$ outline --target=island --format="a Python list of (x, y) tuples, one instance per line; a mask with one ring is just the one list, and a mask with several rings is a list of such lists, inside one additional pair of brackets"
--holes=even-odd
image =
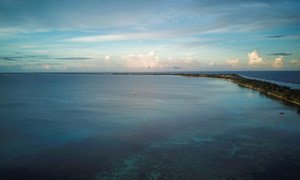
[(246, 78), (236, 74), (192, 74), (178, 73), (180, 74), (175, 74), (177, 75), (187, 77), (194, 77), (215, 78), (228, 80), (241, 86), (244, 87), (250, 88), (256, 90), (265, 95), (288, 103), (297, 106), (299, 110), (300, 108), (300, 89), (293, 89), (289, 87), (283, 86), (269, 82), (255, 79)]

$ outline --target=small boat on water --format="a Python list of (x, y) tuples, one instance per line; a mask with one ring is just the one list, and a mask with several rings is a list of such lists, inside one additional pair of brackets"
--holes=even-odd
[(134, 95), (138, 94), (136, 92), (136, 91), (133, 90), (131, 94)]

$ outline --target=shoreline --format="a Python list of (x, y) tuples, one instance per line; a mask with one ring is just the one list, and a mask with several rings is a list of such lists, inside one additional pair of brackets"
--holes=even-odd
[(276, 94), (266, 92), (266, 91), (256, 88), (243, 84), (242, 84), (235, 82), (233, 82), (241, 86), (246, 87), (251, 89), (256, 90), (264, 94), (264, 95), (280, 99), (281, 100), (283, 100), (287, 102), (291, 103), (300, 107), (300, 103), (298, 102), (289, 100), (284, 98), (284, 97), (276, 95)]
[(260, 80), (246, 78), (236, 74), (177, 74), (175, 75), (186, 77), (197, 77), (212, 78), (223, 79), (228, 80), (240, 86), (255, 90), (269, 97), (274, 98), (278, 100), (280, 100), (298, 107), (300, 110), (300, 90), (298, 89), (292, 89), (286, 86), (283, 86), (269, 82)]

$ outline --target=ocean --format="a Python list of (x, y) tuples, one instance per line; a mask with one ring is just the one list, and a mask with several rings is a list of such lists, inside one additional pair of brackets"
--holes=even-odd
[[(198, 78), (190, 78), (171, 75), (116, 75), (94, 74), (31, 74), (0, 74), (0, 179), (300, 179), (300, 113), (297, 108), (265, 96), (256, 91), (241, 87), (229, 81), (220, 79)], [(254, 76), (265, 79), (267, 74)]]

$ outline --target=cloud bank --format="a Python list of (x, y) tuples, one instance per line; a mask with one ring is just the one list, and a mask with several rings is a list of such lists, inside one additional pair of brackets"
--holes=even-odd
[(161, 62), (160, 64), (160, 59), (159, 57), (154, 55), (154, 52), (148, 52), (150, 53), (142, 54), (144, 53), (137, 54), (133, 54), (123, 55), (121, 58), (124, 62), (125, 67), (128, 69), (135, 69), (133, 70), (142, 69), (157, 69), (162, 67)]
[(230, 59), (225, 61), (227, 62), (226, 63), (231, 66), (234, 67), (239, 67), (240, 65), (240, 60), (238, 59)]

